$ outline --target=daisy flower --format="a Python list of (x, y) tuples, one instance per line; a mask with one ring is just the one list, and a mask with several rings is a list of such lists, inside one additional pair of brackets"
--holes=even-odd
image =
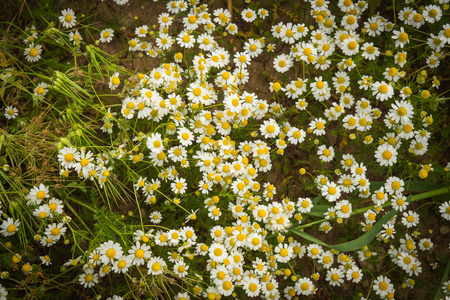
[(76, 162), (81, 160), (80, 154), (79, 154), (77, 149), (72, 147), (67, 147), (67, 146), (62, 149), (61, 150), (58, 155), (58, 159), (61, 164), (62, 168), (67, 168), (69, 169), (74, 167)]
[(21, 224), (22, 223), (18, 220), (14, 220), (13, 218), (9, 218), (6, 220), (4, 220), (0, 226), (0, 233), (5, 237), (14, 235), (18, 230)]
[(439, 211), (442, 217), (445, 219), (450, 221), (450, 201), (449, 201), (442, 203), (439, 207)]
[(345, 278), (343, 271), (337, 268), (331, 268), (331, 269), (327, 271), (327, 274), (326, 279), (332, 287), (333, 286), (340, 286), (344, 281), (344, 276)]
[(384, 144), (378, 146), (377, 150), (375, 152), (375, 157), (378, 163), (382, 166), (393, 166), (397, 161), (397, 151), (393, 146), (388, 143), (384, 143)]
[(298, 294), (307, 296), (313, 294), (316, 289), (311, 279), (310, 279), (306, 277), (301, 277), (295, 284), (295, 291)]
[(51, 223), (53, 224), (49, 224), (46, 229), (45, 232), (46, 235), (51, 237), (55, 240), (59, 240), (65, 233), (67, 229), (67, 227), (63, 227), (64, 225), (64, 223)]
[(80, 34), (77, 29), (75, 32), (70, 32), (69, 35), (70, 41), (72, 41), (74, 45), (79, 45), (79, 44), (83, 39), (80, 35)]
[(318, 148), (317, 155), (319, 155), (319, 159), (325, 162), (329, 162), (333, 160), (334, 156), (334, 149), (331, 145), (328, 149), (325, 145), (322, 145)]
[(190, 146), (193, 142), (195, 138), (194, 134), (188, 129), (184, 127), (182, 127), (177, 131), (178, 135), (178, 139), (181, 144), (186, 147)]
[(414, 109), (413, 105), (409, 102), (404, 100), (399, 100), (401, 101), (394, 101), (396, 102), (391, 105), (392, 108), (389, 112), (389, 116), (397, 123), (405, 124), (410, 122), (412, 118), (414, 113)]
[(375, 82), (372, 86), (373, 95), (376, 96), (376, 99), (381, 101), (385, 101), (389, 99), (394, 95), (394, 91), (393, 87), (389, 84), (383, 81), (379, 82)]
[(105, 29), (100, 32), (100, 36), (99, 41), (101, 42), (105, 42), (109, 43), (112, 39), (114, 37), (114, 33), (113, 29), (109, 28), (108, 28), (106, 29)]
[(60, 17), (59, 15), (59, 19), (62, 24), (63, 27), (67, 28), (71, 28), (74, 26), (75, 26), (76, 21), (76, 17), (74, 11), (70, 8), (64, 10), (62, 10), (61, 15)]
[(415, 227), (419, 222), (419, 214), (410, 210), (411, 211), (405, 212), (403, 212), (402, 223), (402, 224), (408, 228)]
[(382, 275), (377, 277), (373, 283), (373, 288), (376, 294), (383, 298), (387, 296), (389, 293), (394, 291), (394, 289), (393, 285), (388, 277)]
[(37, 97), (42, 97), (46, 95), (48, 91), (48, 84), (44, 82), (41, 82), (35, 87), (34, 92), (34, 96)]
[(250, 277), (248, 276), (244, 278), (241, 283), (243, 289), (247, 295), (247, 296), (252, 297), (257, 297), (260, 293), (261, 289), (261, 285), (259, 280), (253, 277)]
[(7, 106), (6, 108), (5, 106), (5, 117), (8, 119), (15, 119), (18, 115), (18, 109), (15, 107), (11, 106)]
[(97, 273), (93, 274), (94, 270), (90, 268), (88, 270), (87, 268), (81, 276), (80, 274), (79, 281), (81, 285), (82, 285), (86, 288), (90, 288), (94, 286), (98, 283), (98, 275)]
[(281, 263), (285, 263), (292, 259), (294, 252), (293, 253), (293, 249), (289, 244), (283, 243), (285, 244), (280, 244), (275, 247), (274, 252), (276, 253), (275, 256), (276, 260)]
[(117, 243), (110, 240), (110, 241), (102, 243), (98, 248), (100, 257), (100, 261), (104, 264), (114, 263), (114, 261), (122, 257), (123, 255), (123, 251), (121, 246)]
[(186, 180), (183, 178), (177, 178), (171, 183), (171, 187), (172, 191), (176, 194), (184, 194), (186, 191), (187, 187)]
[(37, 62), (41, 57), (42, 50), (42, 46), (38, 44), (30, 43), (26, 49), (25, 47), (24, 53), (26, 60), (30, 62)]
[(293, 65), (293, 61), (292, 61), (291, 57), (285, 54), (280, 54), (282, 55), (279, 55), (275, 58), (273, 63), (275, 68), (278, 72), (283, 73), (287, 72)]
[(110, 78), (109, 83), (109, 87), (111, 90), (115, 90), (120, 84), (121, 82), (119, 78), (119, 74), (118, 72), (114, 72), (114, 73)]
[(257, 13), (253, 10), (248, 8), (243, 10), (242, 9), (241, 15), (244, 21), (249, 22), (249, 23), (254, 21), (255, 19), (256, 21)]
[(39, 205), (44, 198), (48, 198), (49, 196), (49, 191), (47, 187), (43, 184), (41, 183), (38, 187), (34, 186), (30, 191), (30, 192), (27, 196), (27, 198), (30, 202), (34, 204)]
[(147, 25), (143, 25), (143, 26), (138, 27), (135, 29), (135, 33), (137, 36), (142, 38), (146, 36), (148, 30), (148, 26)]
[(314, 134), (320, 136), (325, 134), (325, 125), (326, 121), (324, 119), (320, 118), (317, 118), (315, 119), (309, 123), (309, 128), (311, 128), (312, 129)]
[(409, 37), (407, 33), (405, 32), (403, 27), (401, 27), (399, 31), (394, 29), (392, 38), (395, 40), (395, 47), (398, 48), (398, 47), (403, 48), (408, 42), (409, 44)]
[(261, 134), (267, 139), (269, 138), (273, 138), (277, 137), (280, 132), (280, 128), (278, 124), (277, 124), (275, 120), (270, 118), (269, 120), (264, 121), (264, 122), (260, 127)]
[(340, 187), (333, 182), (327, 182), (326, 184), (321, 187), (321, 192), (322, 196), (326, 198), (329, 202), (334, 202), (338, 199), (339, 199), (341, 195), (341, 191)]
[(112, 270), (116, 273), (118, 274), (127, 272), (130, 266), (132, 266), (133, 257), (131, 256), (124, 256), (119, 259), (115, 261), (112, 267)]
[(165, 33), (160, 33), (159, 37), (156, 40), (157, 47), (163, 50), (167, 50), (172, 46), (173, 42), (173, 40), (171, 36)]
[(227, 257), (228, 255), (228, 253), (223, 245), (219, 243), (213, 243), (209, 248), (208, 250), (208, 254), (210, 258), (214, 261), (218, 263), (222, 263)]

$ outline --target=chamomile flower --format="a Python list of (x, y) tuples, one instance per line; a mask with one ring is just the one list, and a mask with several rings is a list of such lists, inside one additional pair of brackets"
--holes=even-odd
[(344, 275), (345, 275), (341, 269), (336, 268), (332, 268), (327, 271), (326, 279), (331, 286), (340, 286), (344, 281)]
[(67, 227), (64, 227), (64, 223), (51, 223), (53, 224), (49, 224), (45, 230), (45, 234), (50, 237), (51, 237), (55, 240), (59, 240), (65, 233), (67, 229)]
[(389, 99), (394, 95), (394, 91), (392, 86), (389, 84), (383, 81), (379, 82), (375, 82), (372, 86), (371, 88), (373, 92), (373, 95), (376, 96), (376, 99), (381, 101), (385, 101)]
[(315, 119), (309, 123), (309, 128), (311, 128), (312, 129), (314, 134), (320, 136), (325, 134), (325, 125), (326, 121), (324, 119), (320, 118), (317, 118)]
[(275, 257), (277, 261), (281, 263), (285, 263), (292, 259), (294, 252), (293, 253), (293, 248), (288, 244), (285, 243), (283, 244), (284, 243), (277, 245), (274, 250), (275, 254), (276, 253)]
[(402, 224), (408, 228), (415, 227), (419, 222), (419, 216), (417, 213), (410, 210), (411, 211), (405, 212), (403, 212), (402, 223)]
[(352, 207), (351, 203), (347, 200), (342, 200), (337, 203), (335, 207), (337, 216), (342, 219), (350, 217), (350, 216), (352, 212)]
[(79, 278), (79, 283), (84, 286), (82, 287), (89, 288), (90, 288), (94, 286), (98, 283), (98, 274), (93, 272), (95, 271), (94, 270), (90, 268), (88, 269), (86, 269), (83, 274), (81, 274)]
[(332, 147), (327, 148), (325, 145), (322, 145), (318, 148), (317, 155), (319, 155), (319, 159), (324, 162), (329, 162), (333, 160), (334, 156), (334, 148)]
[(158, 17), (158, 22), (161, 28), (166, 28), (170, 27), (173, 21), (173, 17), (169, 16), (171, 15), (167, 13), (161, 13)]
[(449, 201), (442, 203), (439, 207), (439, 211), (442, 217), (445, 219), (450, 221), (450, 201)]
[(405, 32), (403, 27), (401, 27), (399, 31), (394, 29), (392, 38), (395, 40), (395, 47), (398, 48), (398, 47), (402, 48), (410, 41), (409, 39), (409, 35)]
[(393, 166), (397, 161), (397, 151), (393, 146), (388, 143), (384, 143), (384, 144), (378, 146), (377, 150), (375, 152), (375, 157), (377, 162), (382, 166)]
[(150, 259), (147, 264), (148, 272), (149, 275), (158, 275), (164, 273), (164, 269), (167, 265), (165, 261), (161, 258), (156, 256)]
[(347, 38), (340, 44), (340, 48), (341, 48), (345, 55), (352, 56), (358, 53), (359, 51), (359, 45), (357, 41), (353, 38)]
[(402, 212), (405, 210), (409, 203), (403, 195), (399, 193), (398, 193), (393, 196), (392, 201), (391, 199), (393, 209), (395, 209), (401, 212)]
[(109, 43), (112, 39), (114, 36), (114, 30), (110, 28), (106, 28), (108, 29), (105, 29), (100, 32), (100, 36), (99, 41), (101, 42), (105, 42)]
[(6, 237), (14, 235), (18, 230), (21, 224), (22, 223), (18, 220), (14, 220), (13, 218), (9, 218), (6, 220), (4, 220), (0, 226), (0, 233), (4, 236)]
[(394, 195), (396, 193), (402, 193), (404, 190), (404, 181), (398, 177), (392, 176), (388, 178), (385, 184), (385, 185), (386, 193), (387, 191), (390, 195)]
[(117, 243), (110, 240), (110, 241), (102, 243), (98, 248), (100, 257), (100, 261), (104, 264), (114, 263), (114, 261), (122, 257), (123, 255), (123, 251), (121, 246)]
[(286, 72), (293, 66), (293, 62), (290, 56), (289, 56), (285, 54), (279, 54), (274, 60), (274, 66), (277, 71), (281, 73), (285, 73)]
[(265, 121), (264, 122), (260, 127), (261, 134), (266, 138), (275, 138), (280, 132), (280, 128), (279, 126), (274, 119), (270, 119)]
[(336, 183), (332, 182), (327, 182), (326, 184), (321, 187), (321, 194), (330, 202), (335, 202), (340, 198), (341, 194), (341, 190), (340, 186), (336, 185)]
[(173, 270), (175, 274), (176, 275), (181, 278), (186, 276), (188, 273), (189, 266), (187, 266), (185, 262), (181, 261), (177, 261), (174, 265)]
[(62, 24), (63, 27), (67, 28), (71, 28), (74, 26), (75, 26), (76, 21), (76, 17), (74, 11), (70, 8), (66, 9), (61, 11), (61, 16), (59, 16), (59, 19)]
[(69, 169), (74, 167), (76, 162), (81, 160), (80, 154), (76, 148), (66, 146), (62, 149), (58, 155), (58, 159), (61, 164), (62, 168), (67, 168)]
[(380, 232), (380, 236), (384, 239), (388, 240), (389, 239), (394, 239), (395, 235), (396, 232), (393, 224), (383, 224), (383, 228)]
[(159, 37), (156, 40), (157, 47), (163, 50), (167, 50), (172, 46), (173, 42), (173, 38), (169, 35), (165, 33), (160, 33)]
[(35, 46), (34, 42), (30, 44), (29, 44), (27, 48), (25, 48), (24, 53), (24, 55), (27, 61), (32, 62), (37, 62), (41, 57), (42, 50), (42, 46), (40, 44), (36, 44)]
[(135, 30), (135, 34), (139, 37), (144, 38), (146, 36), (148, 29), (149, 29), (147, 25), (143, 25), (141, 26), (136, 28)]
[(399, 100), (401, 101), (394, 101), (396, 102), (391, 105), (392, 108), (389, 112), (389, 116), (397, 123), (404, 124), (409, 123), (413, 116), (414, 112), (414, 108), (412, 104), (411, 103), (404, 100)]
[(119, 77), (119, 73), (118, 72), (114, 72), (114, 74), (110, 77), (109, 84), (109, 88), (112, 90), (114, 90), (120, 85), (121, 81)]
[(256, 19), (257, 15), (257, 13), (253, 10), (248, 8), (243, 10), (242, 9), (241, 15), (244, 21), (251, 23), (252, 22)]
[(31, 189), (29, 195), (28, 193), (27, 198), (30, 202), (30, 203), (38, 205), (42, 202), (42, 200), (49, 197), (49, 192), (48, 187), (41, 183), (38, 187), (36, 186), (35, 186)]
[(209, 248), (208, 250), (208, 254), (211, 259), (216, 262), (221, 263), (227, 258), (228, 254), (228, 253), (226, 249), (222, 244), (218, 243), (213, 243)]
[(152, 222), (154, 224), (159, 224), (162, 220), (162, 215), (159, 211), (156, 211), (152, 212), (149, 216), (150, 222)]
[(242, 281), (242, 287), (245, 292), (247, 296), (252, 297), (257, 297), (260, 293), (261, 289), (261, 285), (259, 280), (253, 277), (246, 276)]
[(16, 107), (12, 106), (9, 106), (5, 107), (5, 114), (4, 114), (7, 119), (15, 119), (18, 115), (18, 109)]
[(131, 256), (122, 256), (122, 257), (116, 260), (113, 265), (112, 268), (113, 272), (118, 274), (122, 273), (127, 273), (128, 270), (130, 266), (132, 266), (133, 257)]

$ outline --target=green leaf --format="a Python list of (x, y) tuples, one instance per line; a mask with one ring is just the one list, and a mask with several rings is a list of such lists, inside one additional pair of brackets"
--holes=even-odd
[(369, 244), (376, 236), (379, 232), (384, 224), (388, 222), (398, 211), (392, 210), (375, 224), (370, 230), (358, 238), (354, 240), (344, 243), (336, 245), (329, 245), (314, 237), (310, 235), (295, 228), (291, 228), (288, 230), (310, 241), (341, 252), (346, 252), (351, 251), (358, 250)]
[[(418, 181), (407, 181), (404, 186), (406, 192), (407, 192), (430, 191), (442, 188), (448, 186), (448, 183), (434, 183)], [(372, 181), (370, 184), (370, 190), (373, 191), (378, 189), (383, 186), (384, 186), (385, 182), (377, 181)]]
[(443, 291), (441, 287), (442, 287), (444, 282), (447, 280), (449, 271), (450, 271), (450, 260), (449, 260), (446, 267), (444, 274), (441, 280), (435, 295), (434, 298), (434, 300), (438, 300), (443, 299), (444, 295), (443, 296)]
[[(392, 210), (378, 221), (370, 230), (358, 238), (354, 240), (340, 244), (336, 245), (329, 245), (314, 237), (306, 233), (301, 231), (298, 228), (292, 227), (288, 230), (310, 241), (338, 251), (343, 252), (352, 251), (360, 249), (369, 244), (377, 235), (381, 229), (383, 225), (387, 223), (394, 215), (398, 213), (398, 210)], [(424, 199), (448, 193), (450, 192), (450, 187), (445, 187), (438, 189), (414, 195), (410, 195), (407, 199), (408, 202)], [(318, 209), (324, 209), (319, 207)]]
[(315, 197), (312, 201), (312, 202), (314, 205), (318, 203), (322, 197), (323, 196), (318, 195), (320, 196)]
[(324, 217), (324, 215), (331, 206), (323, 205), (314, 205), (310, 212), (306, 214), (313, 216)]

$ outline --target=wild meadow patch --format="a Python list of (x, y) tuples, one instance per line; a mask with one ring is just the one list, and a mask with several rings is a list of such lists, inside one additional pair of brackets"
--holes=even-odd
[(0, 299), (323, 299), (447, 299), (450, 295), (449, 269), (450, 225), (449, 59), (450, 31), (448, 0), (424, 1), (327, 1), (230, 1), (155, 1), (111, 0), (78, 3), (65, 0), (55, 6), (52, 1), (7, 3), (0, 26), (0, 94), (1, 98), (0, 133)]

